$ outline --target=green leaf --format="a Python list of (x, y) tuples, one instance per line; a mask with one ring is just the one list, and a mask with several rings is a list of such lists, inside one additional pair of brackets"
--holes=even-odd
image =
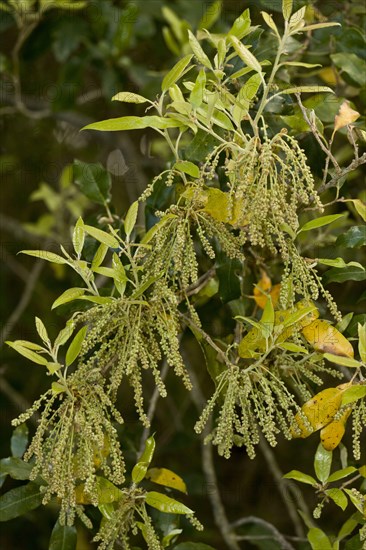
[(360, 247), (366, 245), (366, 226), (354, 226), (350, 228), (346, 232), (339, 235), (336, 241), (336, 246), (344, 246), (350, 248)]
[(344, 406), (354, 402), (366, 396), (366, 385), (356, 384), (355, 384), (345, 390), (342, 394), (342, 406)]
[(251, 52), (234, 36), (230, 36), (231, 42), (238, 56), (243, 60), (246, 65), (254, 70), (260, 74), (262, 74), (262, 68), (259, 62)]
[(198, 25), (198, 29), (210, 29), (220, 16), (222, 7), (222, 0), (217, 0), (210, 4), (207, 8), (200, 21)]
[(280, 36), (278, 30), (278, 29), (271, 15), (264, 11), (261, 11), (261, 14), (264, 20), (268, 26), (269, 27), (274, 31), (277, 37), (279, 37)]
[(300, 346), (291, 342), (285, 342), (278, 345), (279, 348), (290, 351), (296, 353), (308, 354), (309, 353), (307, 349), (302, 346)]
[(85, 337), (88, 327), (84, 325), (77, 333), (73, 339), (67, 351), (66, 356), (66, 367), (70, 366), (75, 360), (78, 356), (81, 350), (81, 347)]
[(358, 349), (361, 359), (365, 364), (366, 362), (366, 324), (362, 325), (361, 323), (358, 323), (358, 334), (359, 338)]
[(347, 507), (348, 501), (347, 497), (341, 489), (337, 488), (332, 488), (325, 490), (325, 494), (334, 501), (334, 503), (338, 506), (344, 511)]
[[(278, 92), (271, 97), (273, 97), (278, 96), (276, 95), (303, 93), (333, 93), (334, 95), (334, 91), (330, 88), (326, 86), (301, 86), (297, 87), (293, 87), (282, 90)], [(271, 99), (273, 98), (268, 98)]]
[(112, 268), (114, 280), (115, 279), (119, 282), (124, 283), (128, 280), (126, 274), (124, 267), (119, 257), (116, 253), (113, 253), (112, 259), (112, 263), (113, 269)]
[(54, 302), (51, 307), (51, 309), (54, 309), (59, 306), (72, 301), (81, 296), (85, 293), (86, 289), (84, 288), (73, 287), (68, 289), (61, 294)]
[(86, 232), (90, 235), (95, 239), (100, 242), (111, 248), (119, 248), (119, 243), (117, 239), (115, 237), (108, 233), (95, 227), (87, 225), (84, 226)]
[(26, 450), (28, 443), (28, 438), (29, 432), (27, 424), (23, 423), (16, 427), (13, 431), (11, 438), (10, 445), (12, 456), (15, 457), (21, 458)]
[(303, 483), (311, 485), (315, 487), (317, 486), (317, 482), (312, 476), (305, 474), (302, 472), (295, 470), (291, 470), (291, 471), (284, 475), (283, 478), (288, 479), (292, 479), (300, 482)]
[(322, 483), (326, 482), (329, 476), (332, 463), (332, 456), (333, 456), (331, 451), (327, 451), (320, 443), (315, 454), (314, 463), (314, 469), (317, 477)]
[(139, 483), (145, 476), (148, 468), (151, 462), (155, 449), (155, 441), (153, 436), (150, 436), (146, 441), (144, 450), (139, 460), (132, 470), (132, 479), (135, 484)]
[(208, 57), (202, 48), (198, 40), (197, 39), (189, 29), (188, 31), (189, 43), (194, 54), (199, 63), (200, 63), (207, 68), (212, 70), (212, 66), (210, 61)]
[(36, 331), (37, 329), (38, 334), (43, 341), (44, 343), (49, 344), (50, 342), (47, 332), (46, 327), (45, 327), (43, 322), (37, 317), (35, 317)]
[(163, 129), (172, 128), (180, 126), (178, 122), (172, 119), (151, 115), (153, 116), (136, 117), (138, 116), (128, 116), (105, 120), (90, 124), (82, 128), (82, 130), (112, 131), (123, 131), (148, 128), (149, 127), (155, 129)]
[(203, 100), (206, 83), (206, 74), (204, 69), (201, 69), (198, 75), (193, 88), (190, 94), (189, 100), (191, 104), (192, 104), (194, 108), (198, 108), (202, 104)]
[(345, 488), (344, 491), (346, 492), (350, 499), (352, 503), (356, 508), (362, 515), (364, 513), (363, 502), (363, 495), (353, 493), (352, 489), (349, 489)]
[(361, 363), (353, 358), (335, 355), (330, 353), (324, 353), (324, 358), (333, 363), (344, 366), (352, 368), (357, 368), (361, 366)]
[(342, 269), (334, 268), (329, 269), (323, 276), (323, 280), (325, 284), (332, 282), (342, 283), (349, 280), (362, 281), (366, 279), (366, 273), (365, 269), (362, 269), (354, 267), (347, 267)]
[[(75, 182), (80, 188), (83, 194), (95, 203), (104, 205), (105, 203), (110, 201), (111, 197), (110, 193), (111, 187), (111, 177), (108, 171), (99, 163), (89, 164), (75, 159), (73, 167)], [(78, 246), (80, 247), (81, 241)]]
[(343, 268), (348, 266), (352, 266), (357, 267), (363, 270), (364, 270), (364, 268), (360, 263), (356, 262), (351, 262), (347, 263), (340, 257), (334, 259), (318, 258), (316, 259), (317, 263), (337, 268)]
[(197, 178), (199, 178), (200, 174), (200, 171), (198, 166), (193, 163), (189, 161), (180, 161), (182, 160), (178, 161), (174, 164), (173, 168), (185, 173), (186, 173), (192, 177)]
[(355, 82), (361, 86), (365, 85), (366, 61), (357, 56), (356, 54), (349, 51), (345, 52), (341, 52), (329, 55), (331, 58), (334, 64), (340, 69), (341, 73), (345, 73)]
[(336, 215), (332, 215), (322, 216), (317, 218), (306, 223), (299, 229), (298, 234), (302, 232), (308, 231), (314, 229), (330, 224), (344, 216), (346, 214), (334, 214)]
[(187, 67), (189, 64), (193, 56), (194, 55), (190, 54), (184, 57), (175, 64), (174, 66), (167, 74), (163, 79), (161, 87), (163, 92), (167, 90), (177, 82), (185, 72)]
[(357, 471), (358, 470), (354, 467), (350, 466), (342, 469), (335, 472), (329, 476), (327, 482), (329, 483), (343, 479), (348, 476)]
[(11, 342), (9, 341), (4, 342), (15, 350), (20, 354), (33, 362), (37, 364), (43, 365), (47, 365), (48, 361), (46, 358), (27, 348), (18, 343), (20, 342), (18, 341)]
[(283, 63), (282, 64), (282, 65), (287, 66), (294, 66), (298, 67), (311, 68), (319, 67), (323, 66), (321, 64), (317, 64), (307, 63), (295, 61), (287, 61)]
[(268, 295), (261, 319), (260, 321), (261, 325), (265, 328), (265, 330), (267, 337), (269, 337), (273, 330), (275, 317), (274, 309), (272, 301), (271, 296)]
[(311, 313), (315, 312), (317, 308), (313, 305), (314, 306), (309, 306), (302, 308), (287, 316), (286, 317), (284, 321), (282, 322), (282, 326), (286, 328), (287, 327), (291, 326), (297, 323), (302, 319)]
[(18, 253), (20, 253), (28, 255), (33, 256), (39, 259), (46, 260), (52, 263), (61, 264), (68, 264), (67, 260), (60, 256), (56, 254), (49, 251), (35, 250), (23, 250)]
[(249, 32), (250, 32), (250, 28), (251, 22), (249, 9), (246, 9), (234, 22), (231, 28), (227, 33), (228, 37), (235, 37), (240, 40)]
[(339, 332), (344, 333), (351, 321), (353, 317), (354, 313), (352, 311), (344, 316), (343, 317), (341, 321), (337, 323), (336, 328)]
[(79, 259), (84, 245), (85, 236), (83, 219), (80, 216), (75, 226), (72, 237), (73, 247)]
[(289, 21), (290, 18), (292, 13), (293, 7), (293, 1), (291, 0), (282, 0), (282, 11), (285, 21)]
[(33, 467), (32, 465), (24, 461), (17, 457), (13, 457), (5, 458), (0, 460), (0, 474), (5, 474), (10, 475), (13, 479), (20, 480), (28, 480)]
[(34, 483), (29, 483), (11, 490), (0, 497), (0, 521), (5, 522), (20, 516), (36, 508), (41, 505), (43, 497), (43, 493), (40, 492), (40, 487)]
[(77, 531), (75, 526), (60, 525), (58, 519), (53, 528), (49, 544), (49, 550), (75, 550), (77, 542)]
[(141, 104), (148, 102), (152, 103), (149, 100), (142, 96), (138, 94), (130, 92), (120, 92), (118, 93), (112, 97), (112, 101), (117, 101), (130, 103)]
[(91, 268), (92, 271), (99, 267), (103, 261), (109, 248), (106, 244), (102, 243), (101, 243), (98, 248), (96, 252), (92, 261)]
[(71, 336), (74, 330), (75, 325), (74, 321), (68, 321), (65, 327), (59, 333), (54, 343), (54, 347), (57, 348), (62, 345), (66, 343), (67, 341)]
[(131, 205), (126, 215), (124, 222), (124, 227), (127, 239), (129, 239), (131, 233), (135, 226), (137, 218), (138, 212), (139, 203), (138, 201), (134, 201)]
[(316, 30), (320, 29), (325, 28), (336, 26), (341, 26), (341, 24), (337, 22), (325, 22), (323, 23), (319, 23), (308, 25), (305, 26), (300, 29), (301, 32), (306, 32), (310, 30)]
[(333, 547), (329, 539), (326, 535), (321, 529), (317, 528), (311, 528), (308, 533), (307, 537), (311, 546), (312, 550), (333, 550)]
[(340, 541), (352, 533), (352, 532), (359, 524), (359, 522), (357, 516), (357, 512), (351, 516), (342, 526), (337, 536), (337, 540)]
[(146, 494), (146, 503), (154, 508), (164, 513), (177, 514), (193, 514), (193, 511), (183, 504), (163, 494), (156, 492), (152, 491), (147, 493)]

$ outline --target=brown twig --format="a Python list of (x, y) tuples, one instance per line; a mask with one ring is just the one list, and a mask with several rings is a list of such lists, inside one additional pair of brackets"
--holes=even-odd
[(295, 488), (291, 482), (283, 479), (283, 474), (279, 467), (274, 454), (265, 439), (262, 436), (259, 443), (259, 446), (274, 479), (279, 492), (287, 509), (289, 516), (291, 519), (297, 536), (304, 537), (304, 529), (299, 517), (293, 504), (283, 490), (285, 486), (288, 490), (297, 501), (298, 505), (302, 511), (309, 515), (309, 511), (305, 502), (300, 492), (297, 487)]
[[(275, 540), (279, 543), (282, 550), (294, 550), (294, 547), (286, 540), (285, 536), (280, 533), (272, 524), (262, 519), (255, 516), (249, 516), (240, 519), (233, 523), (232, 526), (238, 527), (250, 523), (254, 523), (263, 527), (267, 529), (272, 533), (272, 537), (266, 536), (261, 536), (260, 539), (268, 539)], [(260, 538), (257, 536), (243, 536), (239, 535), (235, 538), (238, 540), (257, 540)]]
[[(235, 535), (227, 517), (225, 509), (220, 495), (213, 457), (212, 443), (205, 444), (204, 439), (210, 432), (212, 428), (211, 421), (209, 419), (201, 435), (202, 449), (202, 466), (208, 488), (209, 486), (208, 496), (210, 500), (215, 522), (227, 546), (231, 550), (240, 550), (240, 547), (235, 539)], [(200, 414), (205, 404), (205, 400), (203, 395), (195, 372), (191, 369), (190, 373), (193, 387), (191, 392), (192, 400)]]
[(5, 323), (0, 337), (0, 344), (2, 345), (16, 324), (26, 308), (32, 296), (33, 291), (39, 277), (44, 266), (44, 262), (41, 260), (37, 260), (34, 264), (29, 276), (22, 295), (16, 307), (8, 319)]

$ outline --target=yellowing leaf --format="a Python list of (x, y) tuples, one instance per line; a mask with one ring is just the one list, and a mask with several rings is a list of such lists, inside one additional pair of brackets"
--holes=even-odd
[(345, 424), (353, 408), (348, 408), (343, 414), (340, 419), (331, 422), (321, 430), (320, 435), (322, 445), (326, 450), (331, 451), (337, 447), (341, 441), (345, 432)]
[(104, 434), (103, 445), (100, 447), (96, 445), (93, 445), (94, 450), (93, 459), (94, 465), (98, 468), (100, 467), (103, 461), (110, 453), (110, 442), (109, 438), (107, 434)]
[(360, 113), (359, 113), (351, 108), (348, 100), (345, 100), (341, 105), (339, 109), (338, 113), (335, 117), (334, 126), (333, 136), (338, 130), (350, 124), (355, 121), (360, 117)]
[(168, 469), (164, 468), (152, 468), (147, 471), (146, 478), (149, 479), (155, 483), (168, 487), (173, 488), (184, 493), (187, 493), (186, 485), (182, 478), (172, 471)]
[(241, 358), (253, 358), (257, 357), (258, 352), (266, 350), (266, 344), (265, 339), (262, 335), (258, 328), (255, 327), (246, 334), (240, 342), (238, 349), (238, 353)]
[(333, 326), (324, 320), (316, 320), (302, 328), (302, 333), (306, 339), (315, 350), (322, 353), (326, 353), (353, 358), (354, 354), (353, 348), (350, 342)]
[[(295, 416), (294, 423), (292, 430), (292, 437), (298, 437), (305, 438), (330, 423), (341, 405), (342, 397), (342, 390), (338, 388), (327, 388), (317, 394), (303, 405), (301, 409), (302, 413), (298, 412)], [(301, 415), (305, 415), (311, 427), (309, 428)]]
[(280, 283), (273, 286), (271, 280), (264, 271), (260, 280), (255, 287), (253, 292), (255, 301), (258, 306), (263, 310), (265, 306), (267, 301), (267, 296), (270, 295), (272, 300), (273, 307), (276, 307), (278, 303), (280, 292)]

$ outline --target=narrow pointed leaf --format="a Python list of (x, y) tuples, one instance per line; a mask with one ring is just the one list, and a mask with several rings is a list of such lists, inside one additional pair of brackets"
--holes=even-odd
[(40, 487), (33, 483), (29, 483), (11, 490), (0, 497), (0, 521), (5, 522), (20, 516), (40, 506), (43, 498), (43, 493), (40, 492)]
[(87, 331), (88, 326), (83, 326), (78, 332), (75, 336), (70, 345), (67, 351), (66, 356), (66, 366), (70, 366), (78, 356)]
[(163, 79), (161, 87), (163, 92), (167, 90), (177, 82), (186, 70), (194, 54), (189, 54), (184, 57), (180, 60), (174, 66), (167, 74)]
[(74, 288), (70, 288), (65, 291), (56, 299), (52, 305), (51, 309), (54, 309), (59, 306), (72, 301), (81, 296), (85, 293), (86, 289), (84, 288), (80, 288), (76, 287)]
[(100, 242), (111, 248), (119, 248), (119, 243), (117, 239), (115, 237), (108, 233), (95, 227), (87, 225), (84, 226), (86, 232), (95, 239)]
[(182, 503), (175, 500), (163, 494), (157, 492), (151, 491), (146, 494), (146, 503), (156, 509), (160, 511), (165, 513), (176, 514), (193, 514), (193, 511), (186, 506)]
[(75, 550), (77, 542), (77, 531), (75, 526), (61, 525), (58, 520), (57, 521), (53, 528), (49, 544), (49, 550)]
[(117, 101), (129, 103), (142, 104), (148, 102), (149, 102), (149, 100), (142, 96), (138, 94), (130, 92), (120, 92), (118, 93), (112, 97), (112, 101)]

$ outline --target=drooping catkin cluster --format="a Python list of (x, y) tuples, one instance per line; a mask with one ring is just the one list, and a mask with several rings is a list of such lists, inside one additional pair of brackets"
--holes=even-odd
[(200, 242), (203, 250), (211, 260), (215, 259), (216, 255), (213, 245), (215, 241), (229, 258), (237, 258), (244, 261), (244, 256), (240, 248), (240, 242), (226, 226), (205, 213), (200, 212), (200, 203), (194, 197), (186, 201), (184, 207), (175, 205), (171, 206), (168, 212), (156, 212), (165, 221), (156, 232), (151, 242), (151, 249), (146, 255), (144, 265), (145, 271), (154, 277), (163, 277), (171, 285), (177, 284), (181, 289), (185, 289), (191, 284), (197, 282), (199, 267), (197, 257), (197, 250), (195, 238)]
[(195, 427), (197, 433), (201, 432), (215, 407), (219, 408), (216, 425), (212, 433), (206, 438), (218, 447), (218, 453), (229, 459), (233, 445), (245, 446), (249, 457), (254, 459), (255, 455), (254, 446), (258, 444), (261, 431), (272, 446), (276, 446), (276, 437), (281, 431), (287, 438), (291, 439), (290, 426), (294, 417), (294, 409), (298, 408), (294, 398), (282, 381), (263, 365), (250, 371), (234, 366), (230, 367), (221, 375), (214, 393), (208, 402)]
[(359, 461), (361, 458), (361, 447), (360, 440), (362, 432), (366, 427), (366, 403), (365, 399), (359, 399), (353, 407), (352, 418), (353, 438), (352, 436), (353, 448), (353, 453), (355, 460)]
[(145, 426), (150, 425), (144, 410), (142, 380), (143, 371), (151, 371), (161, 396), (166, 396), (165, 386), (160, 376), (159, 363), (164, 356), (169, 366), (173, 368), (177, 376), (181, 377), (186, 387), (191, 388), (190, 381), (179, 350), (181, 329), (178, 315), (176, 295), (161, 282), (154, 285), (154, 289), (149, 298), (149, 302), (141, 300), (122, 299), (111, 304), (95, 307), (82, 314), (80, 320), (88, 322), (90, 329), (83, 343), (82, 356), (89, 369), (98, 368), (107, 378), (108, 391), (113, 401), (123, 379), (127, 379), (134, 391), (135, 403), (140, 419)]
[[(85, 491), (89, 496), (92, 503), (97, 504), (98, 500), (96, 478), (98, 469), (109, 480), (117, 485), (124, 482), (124, 463), (117, 432), (113, 422), (124, 423), (122, 418), (105, 391), (103, 378), (96, 371), (88, 374), (88, 370), (83, 367), (68, 378), (68, 392), (53, 394), (49, 391), (44, 397), (45, 405), (34, 437), (24, 456), (25, 461), (36, 458), (30, 479), (34, 480), (40, 477), (47, 483), (43, 501), (45, 505), (53, 495), (61, 500), (60, 522), (70, 524), (74, 521), (75, 510), (77, 506), (75, 489), (81, 483), (85, 483)], [(35, 410), (31, 409), (13, 421), (13, 425), (17, 425), (25, 421)], [(101, 452), (107, 443), (108, 453)]]
[(272, 354), (272, 359), (271, 369), (274, 375), (284, 380), (300, 395), (304, 402), (308, 400), (313, 396), (310, 390), (309, 383), (320, 386), (324, 384), (323, 379), (318, 375), (323, 374), (332, 376), (335, 378), (342, 379), (343, 375), (340, 371), (334, 368), (326, 366), (325, 362), (318, 353), (304, 356), (298, 356), (279, 350)]
[(269, 248), (275, 255), (279, 250), (285, 262), (289, 260), (286, 231), (295, 232), (299, 229), (298, 214), (298, 206), (313, 203), (322, 211), (322, 205), (316, 191), (313, 177), (307, 163), (306, 156), (296, 140), (282, 131), (270, 139), (260, 140), (254, 137), (247, 142), (244, 152), (227, 162), (227, 173), (235, 199), (241, 206), (242, 213), (236, 225), (244, 227), (247, 237), (251, 244)]

